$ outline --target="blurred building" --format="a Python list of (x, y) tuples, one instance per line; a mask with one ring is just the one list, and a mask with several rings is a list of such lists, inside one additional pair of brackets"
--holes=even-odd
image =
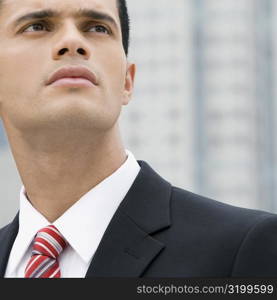
[[(0, 198), (0, 227), (10, 222), (15, 215), (18, 209), (19, 198), (19, 194), (21, 183), (15, 164), (14, 160), (8, 147), (6, 137), (3, 131), (2, 125), (0, 128), (0, 188), (1, 197)], [(0, 122), (1, 125), (3, 124)]]
[[(239, 206), (277, 211), (277, 148), (275, 131), (277, 127), (276, 80), (277, 63), (276, 54), (277, 3), (273, 0), (150, 0), (128, 0), (131, 18), (131, 46), (129, 59), (137, 64), (137, 73), (134, 96), (129, 105), (123, 108), (121, 126), (125, 143), (138, 159), (146, 160), (164, 177), (176, 185), (218, 200)], [(0, 225), (5, 223), (17, 209), (20, 181), (5, 139), (0, 130), (0, 187), (1, 191), (0, 216)]]
[(191, 105), (193, 101), (193, 60), (192, 51), (193, 29), (191, 9), (191, 2), (182, 0), (174, 0), (174, 5), (169, 0), (139, 1), (128, 1), (130, 10), (132, 34), (130, 54), (130, 60), (137, 64), (137, 74), (134, 97), (130, 104), (123, 110), (121, 127), (128, 147), (133, 151), (138, 159), (143, 159), (151, 163), (154, 168), (169, 180), (177, 185), (190, 188), (194, 185), (194, 170), (195, 152), (193, 143), (194, 135), (194, 105)]
[(202, 16), (202, 21), (197, 23), (195, 27), (195, 44), (196, 79), (195, 84), (197, 112), (195, 122), (197, 133), (198, 163), (196, 162), (198, 170), (197, 174), (198, 178), (197, 182), (199, 189), (205, 193), (238, 205), (259, 207), (259, 155), (260, 151), (259, 136), (259, 119), (257, 85), (259, 74), (257, 70), (257, 54), (259, 42), (256, 37), (256, 29), (255, 22), (256, 18), (255, 1), (251, 0), (237, 1), (225, 1), (207, 0), (194, 2), (195, 15)]
[(274, 133), (276, 126), (276, 110), (274, 84), (274, 70), (275, 54), (273, 42), (274, 36), (276, 5), (270, 0), (243, 0), (239, 1), (227, 0), (183, 0), (171, 2), (166, 0), (142, 1), (129, 1), (134, 27), (131, 57), (138, 63), (138, 80), (133, 102), (123, 115), (125, 140), (139, 157), (146, 158), (167, 178), (175, 184), (218, 200), (240, 206), (276, 211), (276, 139)]
[(194, 1), (195, 36), (194, 49), (196, 54), (195, 59), (195, 84), (196, 118), (198, 159), (195, 163), (197, 170), (197, 177), (196, 181), (199, 192), (236, 205), (276, 211), (276, 183), (274, 179), (276, 171), (276, 154), (274, 150), (276, 145), (275, 128), (276, 113), (273, 87), (274, 83), (274, 74), (273, 67), (275, 59), (273, 48), (274, 35), (272, 33), (274, 26), (272, 22), (274, 17), (273, 0), (248, 0), (238, 1), (224, 0), (220, 1), (212, 0)]

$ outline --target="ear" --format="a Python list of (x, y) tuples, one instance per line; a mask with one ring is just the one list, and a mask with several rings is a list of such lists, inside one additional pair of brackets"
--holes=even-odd
[(134, 87), (134, 82), (136, 70), (136, 65), (131, 63), (128, 63), (127, 66), (124, 90), (123, 101), (122, 105), (127, 105), (131, 99)]

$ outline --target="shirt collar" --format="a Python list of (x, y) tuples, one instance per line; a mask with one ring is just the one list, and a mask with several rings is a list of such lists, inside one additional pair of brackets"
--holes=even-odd
[(9, 260), (10, 267), (10, 271), (13, 272), (17, 267), (28, 249), (38, 230), (50, 224), (49, 223), (48, 220), (33, 207), (27, 198), (24, 186), (22, 186), (20, 192), (20, 198), (19, 221), (19, 228), (18, 233), (11, 251), (11, 255), (9, 255), (13, 258)]
[[(89, 191), (83, 196), (60, 217), (53, 223), (65, 238), (73, 249), (74, 249), (87, 264), (90, 261), (97, 248), (108, 225), (119, 205), (124, 198), (134, 181), (140, 169), (140, 167), (132, 153), (126, 149), (127, 158), (123, 165), (112, 174)], [(24, 186), (22, 186), (20, 193), (19, 230), (14, 246), (20, 245), (13, 260), (15, 268), (27, 250), (38, 230), (50, 224), (46, 218), (33, 207), (27, 198)]]

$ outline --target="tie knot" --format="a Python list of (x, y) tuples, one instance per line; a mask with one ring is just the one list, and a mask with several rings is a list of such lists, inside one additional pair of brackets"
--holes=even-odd
[(34, 255), (42, 255), (54, 258), (56, 259), (65, 248), (67, 246), (67, 242), (58, 230), (54, 225), (50, 225), (38, 231), (36, 236), (35, 236), (32, 253)]

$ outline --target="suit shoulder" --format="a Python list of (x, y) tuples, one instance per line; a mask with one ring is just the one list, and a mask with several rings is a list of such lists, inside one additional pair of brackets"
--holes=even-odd
[(15, 234), (17, 234), (19, 223), (19, 213), (17, 213), (17, 214), (11, 222), (0, 228), (0, 238), (4, 236), (5, 234), (9, 234), (9, 232), (15, 232)]
[(238, 207), (220, 202), (197, 194), (191, 192), (180, 188), (172, 186), (171, 205), (173, 213), (179, 211), (179, 215), (181, 212), (187, 217), (194, 218), (196, 222), (202, 221), (207, 223), (216, 225), (223, 224), (227, 224), (231, 227), (235, 227), (238, 228), (242, 226), (251, 227), (263, 220), (268, 219), (277, 218), (277, 214), (270, 213), (265, 211)]
[(4, 232), (5, 230), (6, 232), (6, 230), (10, 224), (11, 223), (7, 224), (0, 228), (0, 234)]
[(13, 223), (8, 223), (10, 224), (7, 224), (4, 226), (0, 228), (0, 236), (6, 233), (6, 232), (10, 227), (12, 224)]

